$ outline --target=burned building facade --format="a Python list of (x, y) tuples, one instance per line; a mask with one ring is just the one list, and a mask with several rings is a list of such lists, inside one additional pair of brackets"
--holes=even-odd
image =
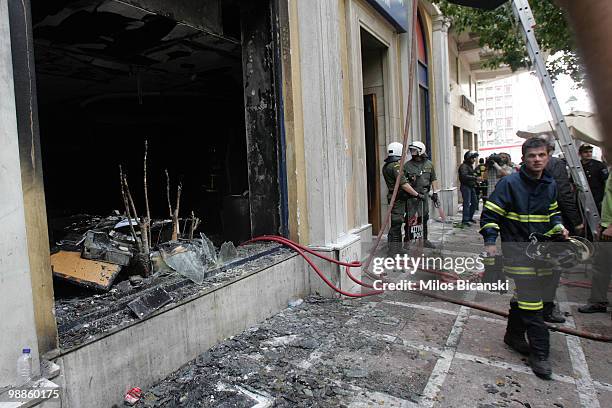
[[(91, 244), (101, 225), (98, 221), (106, 218), (105, 233), (125, 225), (119, 167), (128, 175), (134, 198), (143, 216), (143, 145), (147, 143), (147, 178), (150, 219), (164, 221), (169, 217), (166, 169), (173, 186), (182, 183), (180, 219), (185, 232), (192, 212), (201, 222), (190, 238), (207, 236), (218, 250), (222, 242), (240, 243), (261, 235), (282, 235), (346, 262), (362, 259), (371, 240), (381, 227), (386, 210), (385, 187), (379, 173), (388, 143), (402, 139), (408, 101), (409, 49), (414, 29), (408, 20), (413, 6), (418, 6), (423, 45), (431, 45), (432, 7), (429, 2), (358, 0), (213, 0), (199, 1), (119, 0), (50, 0), (10, 1), (0, 4), (0, 121), (0, 230), (0, 308), (5, 316), (0, 353), (0, 386), (12, 384), (14, 364), (22, 347), (32, 347), (36, 366), (43, 357), (60, 365), (63, 406), (107, 406), (120, 400), (128, 385), (146, 387), (221, 340), (281, 310), (290, 298), (315, 292), (333, 295), (296, 255), (277, 246), (239, 247), (233, 262), (216, 264), (219, 275), (199, 283), (173, 274), (154, 274), (143, 284), (124, 275), (108, 293), (79, 294), (75, 301), (55, 302), (64, 282), (54, 276), (50, 254), (72, 224), (91, 215), (102, 218), (78, 232)], [(444, 99), (436, 93), (435, 49), (424, 52), (431, 57), (421, 88), (425, 90), (413, 104), (411, 140), (426, 140), (436, 161), (439, 148), (436, 103)], [(324, 271), (337, 285), (352, 291), (353, 285), (336, 266), (324, 265)], [(143, 320), (133, 309), (147, 301), (159, 302), (154, 312)], [(167, 251), (177, 254), (189, 249), (175, 247)], [(119, 217), (111, 225), (108, 217)]]

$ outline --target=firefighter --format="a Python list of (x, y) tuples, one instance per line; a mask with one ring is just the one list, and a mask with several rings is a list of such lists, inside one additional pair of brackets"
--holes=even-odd
[(397, 196), (392, 208), (391, 215), (391, 225), (388, 234), (388, 256), (401, 255), (408, 253), (402, 249), (402, 226), (406, 209), (406, 203), (409, 197), (414, 197), (418, 200), (424, 200), (423, 194), (420, 194), (408, 183), (403, 171), (400, 168), (400, 162), (404, 146), (400, 143), (394, 142), (388, 145), (388, 156), (385, 160), (385, 164), (382, 169), (383, 176), (388, 188), (387, 200), (389, 204), (391, 199), (397, 177), (400, 176), (400, 187), (398, 191)]
[[(501, 235), (504, 270), (506, 276), (514, 280), (516, 291), (510, 303), (510, 309), (504, 342), (514, 350), (529, 356), (529, 362), (534, 373), (540, 377), (550, 380), (552, 372), (549, 356), (549, 333), (543, 317), (543, 303), (552, 301), (556, 288), (551, 266), (546, 263), (536, 263), (525, 255), (531, 233), (540, 233), (547, 236), (559, 235), (566, 239), (570, 236), (562, 223), (557, 201), (557, 189), (555, 181), (545, 170), (549, 158), (546, 141), (538, 138), (526, 140), (522, 147), (523, 165), (518, 173), (514, 173), (501, 179), (485, 204), (481, 217), (480, 232), (484, 237), (485, 250), (489, 256), (496, 256), (496, 236)], [(526, 333), (529, 343), (524, 339)]]
[(428, 239), (429, 202), (428, 197), (430, 195), (433, 202), (438, 204), (437, 180), (433, 164), (427, 157), (425, 145), (419, 141), (414, 141), (408, 147), (411, 154), (411, 159), (404, 164), (404, 173), (411, 186), (419, 193), (423, 196), (423, 199), (413, 198), (408, 199), (406, 214), (404, 243), (406, 248), (411, 240), (419, 238), (417, 234), (413, 234), (411, 228), (411, 221), (417, 216), (416, 224), (422, 226), (422, 235), (424, 247), (431, 248), (436, 248)]

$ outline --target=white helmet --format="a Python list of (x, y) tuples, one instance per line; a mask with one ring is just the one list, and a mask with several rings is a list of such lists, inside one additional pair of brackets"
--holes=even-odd
[(393, 142), (388, 145), (388, 155), (391, 156), (396, 156), (401, 157), (403, 152), (403, 146), (401, 143), (397, 142)]
[(414, 141), (409, 144), (409, 150), (415, 150), (417, 151), (417, 155), (422, 155), (426, 153), (426, 147), (422, 142), (418, 141)]

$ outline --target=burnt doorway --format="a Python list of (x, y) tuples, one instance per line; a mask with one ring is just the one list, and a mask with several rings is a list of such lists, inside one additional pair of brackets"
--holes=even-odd
[(366, 162), (368, 201), (368, 219), (372, 226), (372, 233), (376, 234), (380, 231), (381, 222), (380, 215), (381, 211), (380, 200), (380, 184), (378, 152), (377, 153), (378, 139), (377, 130), (378, 126), (377, 121), (377, 107), (375, 94), (364, 95), (364, 122), (366, 155)]
[(372, 226), (372, 234), (378, 234), (381, 224), (381, 214), (384, 210), (381, 203), (382, 197), (386, 192), (386, 187), (382, 185), (381, 170), (382, 161), (385, 155), (386, 147), (386, 98), (384, 66), (388, 48), (371, 33), (362, 28), (360, 32), (361, 40), (361, 52), (364, 113), (364, 139), (366, 159), (366, 169), (368, 209), (368, 221)]

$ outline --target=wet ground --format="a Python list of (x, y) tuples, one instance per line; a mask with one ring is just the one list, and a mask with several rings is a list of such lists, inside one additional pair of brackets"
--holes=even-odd
[[(502, 342), (506, 321), (501, 317), (454, 304), (437, 301), (411, 291), (396, 291), (358, 300), (331, 300), (312, 297), (218, 345), (146, 391), (138, 407), (443, 407), (612, 407), (612, 344), (551, 332), (551, 358), (554, 372), (553, 381), (541, 380), (533, 375), (524, 357), (507, 348)], [(568, 320), (564, 325), (612, 336), (610, 314), (582, 315), (575, 310), (588, 296), (588, 289), (560, 286), (557, 299)], [(460, 230), (434, 222), (431, 234), (432, 240), (443, 243), (442, 256), (474, 255), (481, 252), (482, 246), (476, 227)], [(510, 294), (501, 295), (489, 292), (463, 291), (452, 295), (506, 311)], [(589, 266), (582, 266), (564, 277), (583, 281), (582, 271)], [(395, 271), (389, 274), (389, 280), (406, 279), (406, 274)], [(423, 273), (420, 278), (432, 278)]]

